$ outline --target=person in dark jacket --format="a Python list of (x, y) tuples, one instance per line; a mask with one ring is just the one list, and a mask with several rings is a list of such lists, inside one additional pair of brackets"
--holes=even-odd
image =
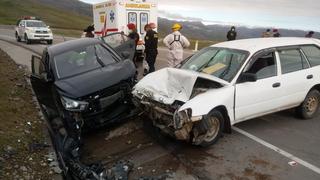
[(278, 30), (279, 29), (273, 29), (273, 37), (281, 37), (281, 35)]
[(131, 39), (135, 40), (137, 46), (137, 44), (140, 38), (139, 34), (137, 32), (136, 25), (132, 23), (128, 24), (127, 26), (129, 30), (129, 35), (128, 35)]
[(90, 38), (94, 38), (94, 32), (95, 30), (94, 25), (92, 25), (88, 26), (84, 31), (85, 33), (85, 37)]
[(146, 60), (148, 64), (149, 68), (149, 72), (148, 73), (154, 72), (155, 70), (155, 66), (156, 58), (158, 54), (158, 49), (157, 51), (158, 45), (158, 33), (155, 31), (153, 30), (157, 27), (156, 26), (154, 23), (150, 23), (147, 27), (146, 25), (146, 33), (147, 31), (145, 38), (145, 46)]
[(306, 38), (312, 38), (314, 34), (314, 31), (309, 31), (308, 34), (305, 35)]
[(228, 41), (236, 40), (237, 34), (236, 29), (233, 25), (230, 30), (229, 32), (228, 30), (227, 37)]
[[(132, 23), (128, 24), (127, 26), (129, 30), (129, 35), (127, 36), (135, 41), (135, 46), (137, 47), (138, 42), (140, 39), (140, 37), (138, 33), (137, 32), (136, 25)], [(133, 61), (137, 69), (138, 66), (137, 61), (137, 53), (135, 52), (134, 56)]]

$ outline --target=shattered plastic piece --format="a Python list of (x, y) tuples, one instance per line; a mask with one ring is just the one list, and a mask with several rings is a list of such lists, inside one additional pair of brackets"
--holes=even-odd
[(27, 123), (30, 127), (31, 126), (31, 122), (28, 121)]
[(291, 166), (295, 166), (299, 164), (295, 161), (291, 161), (287, 163)]
[(118, 179), (127, 180), (129, 172), (133, 169), (133, 163), (129, 161), (118, 161), (118, 162), (114, 164), (112, 168), (107, 170), (106, 172), (107, 174), (107, 178), (105, 179)]

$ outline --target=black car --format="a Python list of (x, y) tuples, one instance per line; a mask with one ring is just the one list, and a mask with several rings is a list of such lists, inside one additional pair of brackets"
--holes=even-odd
[(78, 152), (81, 140), (81, 132), (102, 127), (112, 122), (127, 118), (133, 115), (135, 111), (134, 105), (131, 101), (131, 90), (135, 82), (135, 76), (136, 70), (133, 61), (132, 61), (135, 49), (135, 42), (126, 36), (120, 33), (116, 33), (100, 39), (86, 38), (68, 41), (57, 45), (50, 46), (44, 50), (42, 57), (32, 56), (32, 74), (30, 78), (32, 86), (42, 110), (47, 117), (50, 133), (54, 143), (60, 161), (64, 169), (70, 169), (75, 175), (83, 174), (87, 167), (79, 168), (81, 163), (78, 160), (79, 156)]

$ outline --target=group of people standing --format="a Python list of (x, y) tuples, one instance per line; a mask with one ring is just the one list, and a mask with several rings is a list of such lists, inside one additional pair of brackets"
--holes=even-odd
[[(273, 29), (271, 32), (271, 29), (267, 29), (266, 31), (262, 33), (261, 37), (263, 38), (276, 37), (281, 37), (281, 35), (278, 29)], [(236, 40), (237, 36), (237, 34), (235, 26), (232, 26), (230, 30), (228, 31), (227, 36), (226, 35), (228, 41)], [(305, 36), (307, 38), (312, 38), (314, 34), (314, 32), (313, 31), (309, 31)]]
[[(183, 53), (184, 49), (190, 46), (189, 40), (181, 34), (182, 25), (176, 22), (172, 27), (172, 33), (168, 34), (163, 40), (164, 45), (169, 49), (168, 57), (168, 67), (175, 67), (180, 64), (183, 60)], [(146, 33), (144, 38), (145, 46), (145, 59), (148, 65), (149, 70), (145, 70), (144, 75), (151, 73), (155, 71), (155, 64), (158, 53), (158, 33), (155, 31), (156, 27), (156, 23), (150, 23), (145, 25), (144, 29)], [(128, 35), (130, 38), (135, 40), (136, 44), (138, 44), (140, 37), (135, 24), (130, 23), (127, 26), (129, 30), (129, 34)], [(261, 37), (265, 38), (274, 37), (282, 37), (277, 28), (272, 30), (268, 29), (262, 33)], [(236, 27), (232, 26), (230, 30), (228, 31), (226, 36), (228, 41), (232, 41), (237, 39), (237, 34)], [(94, 37), (93, 33), (94, 29), (94, 25), (89, 25), (84, 31), (84, 37)], [(314, 32), (310, 31), (304, 36), (308, 38), (313, 38)], [(134, 59), (136, 65), (137, 54), (135, 54)]]
[[(169, 67), (175, 67), (182, 62), (183, 58), (183, 50), (191, 45), (189, 41), (186, 37), (181, 34), (182, 25), (178, 23), (175, 23), (172, 27), (172, 33), (166, 36), (163, 40), (164, 45), (169, 49), (168, 58), (168, 63)], [(151, 73), (155, 71), (155, 64), (158, 53), (158, 34), (155, 30), (157, 26), (153, 23), (152, 23), (145, 25), (144, 29), (145, 29), (146, 34), (144, 38), (145, 46), (145, 59), (148, 65), (149, 69), (147, 72), (145, 69), (144, 75)], [(137, 34), (136, 28), (134, 24), (128, 24), (127, 26), (129, 30), (129, 34), (128, 36), (136, 41), (136, 43), (138, 42), (140, 38), (138, 32)], [(134, 61), (136, 61), (136, 57), (135, 56)]]

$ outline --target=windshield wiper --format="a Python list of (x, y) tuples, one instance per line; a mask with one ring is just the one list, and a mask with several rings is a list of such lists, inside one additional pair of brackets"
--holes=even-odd
[(105, 65), (98, 55), (97, 54), (97, 50), (95, 45), (94, 47), (94, 52), (98, 62), (102, 67), (105, 67)]
[(211, 59), (205, 64), (198, 69), (198, 71), (201, 71), (207, 67), (210, 63), (216, 56), (220, 51), (217, 51)]

